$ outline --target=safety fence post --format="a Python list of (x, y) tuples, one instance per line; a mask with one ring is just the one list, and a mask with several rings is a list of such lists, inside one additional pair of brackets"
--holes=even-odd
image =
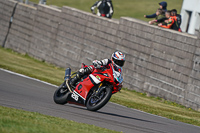
[(25, 0), (25, 4), (28, 4), (29, 2), (29, 0)]
[(46, 0), (40, 0), (39, 3), (40, 4), (45, 4), (46, 6)]

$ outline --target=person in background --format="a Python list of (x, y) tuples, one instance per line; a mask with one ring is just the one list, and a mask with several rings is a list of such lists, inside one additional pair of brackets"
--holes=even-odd
[(161, 23), (158, 24), (158, 26), (165, 28), (176, 30), (178, 31), (179, 29), (180, 28), (176, 25), (175, 20), (173, 16), (171, 16), (171, 11), (169, 11), (165, 12), (166, 19), (167, 17), (168, 19), (168, 23), (167, 21), (166, 25), (164, 25)]
[(178, 27), (178, 31), (182, 32), (180, 27), (181, 25), (182, 20), (181, 19), (181, 15), (179, 14), (177, 14), (177, 10), (176, 9), (172, 9), (171, 12), (171, 17), (172, 15), (175, 21), (176, 26)]
[(165, 12), (165, 11), (159, 8), (158, 8), (156, 12), (156, 16), (157, 15), (155, 19), (156, 20), (149, 21), (149, 24), (154, 24), (158, 25), (158, 24), (157, 20), (165, 18), (165, 14), (164, 16)]
[[(160, 7), (160, 9), (163, 9), (166, 13), (167, 9), (167, 2), (163, 1), (159, 3)], [(151, 15), (144, 15), (145, 18), (156, 18), (157, 14), (156, 16), (156, 13), (155, 13)]]
[(174, 19), (172, 19), (171, 14), (171, 10), (170, 12), (169, 10), (165, 12), (165, 18), (168, 20), (164, 22), (168, 22), (165, 24), (159, 23), (158, 26), (161, 27), (170, 29), (174, 23)]
[(97, 9), (97, 15), (100, 16), (107, 17), (108, 18), (112, 18), (112, 16), (114, 12), (113, 5), (112, 4), (112, 0), (100, 0), (102, 1), (97, 1), (91, 8), (92, 13), (95, 14), (96, 14), (94, 10), (95, 10), (96, 7)]

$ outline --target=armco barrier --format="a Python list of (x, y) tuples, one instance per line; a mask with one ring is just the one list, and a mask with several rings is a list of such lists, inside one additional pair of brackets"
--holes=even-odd
[[(142, 92), (146, 92), (147, 94), (161, 97), (181, 104), (194, 109), (200, 110), (200, 57), (200, 32), (197, 36), (193, 36), (171, 30), (160, 28), (156, 26), (149, 25), (145, 22), (136, 19), (124, 17), (117, 21), (96, 16), (70, 7), (63, 7), (59, 10), (45, 5), (39, 5), (35, 8), (22, 4), (18, 4), (15, 11), (12, 25), (11, 26), (9, 34), (6, 40), (5, 47), (10, 48), (18, 52), (27, 53), (32, 56), (52, 63), (62, 67), (71, 67), (77, 70), (82, 62), (90, 65), (94, 59), (110, 58), (112, 52), (116, 50), (120, 50), (126, 54), (126, 62), (123, 69), (124, 87)], [(8, 26), (11, 13), (4, 14), (0, 13), (5, 19), (0, 19), (0, 30), (4, 29), (3, 24)], [(12, 13), (15, 3), (14, 1), (0, 0), (0, 7), (4, 7), (4, 5), (11, 5), (8, 10)], [(5, 34), (1, 34), (1, 43), (5, 38)]]

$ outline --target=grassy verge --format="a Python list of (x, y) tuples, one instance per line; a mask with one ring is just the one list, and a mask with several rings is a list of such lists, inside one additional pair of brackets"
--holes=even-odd
[[(138, 93), (134, 91), (124, 89), (119, 93), (115, 94), (111, 99), (111, 101), (128, 107), (137, 109), (150, 113), (165, 117), (167, 118), (176, 120), (195, 125), (200, 126), (200, 112), (195, 111), (190, 108), (184, 108), (186, 107), (180, 105), (160, 98), (148, 97), (144, 94), (142, 93)], [(41, 61), (36, 60), (32, 58), (27, 55), (22, 55), (7, 49), (0, 48), (0, 67), (6, 69), (27, 75), (33, 77), (49, 82), (54, 84), (59, 85), (61, 84), (63, 80), (64, 70), (63, 68), (59, 68)]]
[[(123, 16), (126, 16), (135, 18), (140, 19), (146, 21), (150, 20), (145, 18), (142, 16), (155, 13), (156, 9), (160, 6), (157, 4), (163, 0), (112, 0), (114, 8), (114, 15), (113, 17), (118, 19)], [(56, 5), (60, 7), (64, 6), (68, 6), (72, 7), (85, 11), (90, 12), (90, 7), (98, 0), (47, 0), (47, 4), (50, 5)], [(167, 0), (169, 10), (173, 9), (177, 9), (178, 12), (180, 12), (182, 5), (182, 1), (184, 0)], [(40, 1), (38, 0), (29, 0), (36, 3), (37, 3)]]
[(64, 68), (60, 68), (43, 62), (30, 57), (31, 56), (26, 55), (22, 55), (18, 53), (11, 51), (13, 50), (7, 49), (7, 50), (0, 48), (0, 68), (3, 68), (9, 70), (29, 76), (35, 78), (52, 83), (58, 85), (60, 85), (64, 80), (64, 76), (65, 72)]
[(0, 132), (3, 133), (51, 133), (99, 133), (118, 133), (115, 131), (110, 130), (103, 128), (97, 127), (97, 126), (80, 123), (75, 122), (68, 120), (44, 115), (37, 113), (24, 111), (0, 106)]
[(111, 101), (128, 107), (130, 108), (134, 108), (146, 112), (157, 115), (165, 117), (171, 119), (195, 125), (200, 126), (200, 112), (195, 111), (190, 108), (187, 108), (183, 106), (173, 102), (165, 100), (161, 98), (157, 97), (147, 97), (146, 94), (141, 93), (129, 90), (127, 90), (123, 89), (121, 92), (116, 95), (113, 95)]

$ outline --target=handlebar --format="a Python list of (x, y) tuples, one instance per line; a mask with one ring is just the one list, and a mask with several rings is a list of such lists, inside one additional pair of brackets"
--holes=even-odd
[(101, 68), (96, 68), (102, 70), (102, 71), (106, 71), (104, 70), (108, 69), (104, 66), (99, 67)]

